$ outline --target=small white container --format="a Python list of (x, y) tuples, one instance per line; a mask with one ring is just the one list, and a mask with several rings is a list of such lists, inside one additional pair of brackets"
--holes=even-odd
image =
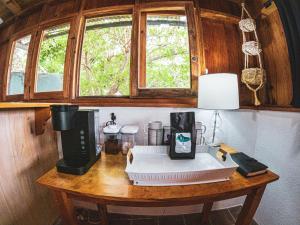
[(167, 146), (136, 146), (128, 153), (127, 162), (127, 166), (125, 170), (130, 180), (133, 181), (133, 185), (146, 186), (162, 186), (185, 185), (219, 182), (228, 180), (238, 166), (232, 159), (230, 155), (228, 154), (225, 161), (220, 160), (217, 156), (218, 148), (214, 148), (206, 146), (197, 146), (197, 151), (195, 159), (191, 160), (171, 160), (168, 155), (169, 147)]
[(126, 125), (127, 126), (123, 126), (120, 131), (122, 136), (122, 153), (126, 155), (128, 153), (129, 149), (133, 148), (135, 145), (136, 134), (138, 133), (139, 128), (138, 126)]

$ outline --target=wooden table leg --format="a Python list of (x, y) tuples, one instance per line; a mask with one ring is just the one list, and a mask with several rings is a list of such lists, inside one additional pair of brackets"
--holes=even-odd
[(57, 202), (59, 207), (63, 222), (64, 225), (78, 225), (77, 219), (76, 218), (72, 201), (67, 195), (65, 192), (56, 191), (55, 193)]
[(247, 196), (241, 211), (236, 222), (236, 225), (250, 225), (252, 221), (257, 209), (259, 205), (265, 189), (267, 187), (265, 186), (259, 188), (254, 190), (249, 194)]
[(201, 225), (208, 225), (209, 223), (209, 215), (213, 206), (213, 202), (207, 202), (209, 203), (204, 203), (203, 209), (202, 212)]
[(100, 217), (101, 225), (108, 225), (108, 219), (107, 210), (107, 206), (102, 204), (97, 204), (98, 211), (100, 215)]

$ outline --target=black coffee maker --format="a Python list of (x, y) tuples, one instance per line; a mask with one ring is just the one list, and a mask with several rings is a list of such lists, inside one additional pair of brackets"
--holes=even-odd
[(56, 165), (58, 172), (67, 173), (77, 175), (81, 175), (87, 172), (92, 165), (100, 158), (100, 147), (96, 141), (99, 140), (98, 127), (94, 125), (98, 123), (99, 110), (79, 110), (79, 105), (52, 105), (51, 108), (53, 129), (57, 131), (61, 131), (61, 140), (63, 155), (63, 159), (59, 160)]

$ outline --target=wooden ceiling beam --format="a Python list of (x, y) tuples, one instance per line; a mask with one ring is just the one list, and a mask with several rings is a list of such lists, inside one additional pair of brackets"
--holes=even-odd
[(14, 0), (0, 0), (0, 2), (1, 2), (15, 15), (21, 14), (20, 13), (22, 10), (19, 4)]

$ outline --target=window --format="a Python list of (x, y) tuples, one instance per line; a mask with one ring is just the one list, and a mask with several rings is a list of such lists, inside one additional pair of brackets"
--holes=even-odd
[(152, 14), (146, 14), (146, 42), (145, 49), (141, 49), (146, 52), (144, 62), (140, 62), (145, 64), (145, 72), (141, 71), (139, 87), (142, 88), (184, 88), (189, 89), (191, 86), (191, 72), (190, 63), (189, 40), (187, 21), (187, 17), (184, 15), (166, 15), (162, 14), (158, 15)]
[(129, 96), (130, 92), (130, 67), (131, 45), (132, 21), (132, 15), (118, 15), (114, 16), (109, 16), (86, 19), (85, 29), (81, 53), (79, 96)]
[(65, 68), (66, 53), (69, 33), (70, 25), (68, 24), (52, 27), (43, 31), (41, 40), (39, 53), (38, 57), (37, 78), (36, 76), (35, 92), (48, 92), (63, 91), (64, 73)]
[(8, 85), (7, 94), (10, 95), (23, 95), (24, 93), (24, 85), (25, 77), (27, 62), (29, 47), (29, 46), (31, 39), (31, 35), (28, 35), (17, 40), (13, 43), (11, 60), (9, 68), (8, 79)]

